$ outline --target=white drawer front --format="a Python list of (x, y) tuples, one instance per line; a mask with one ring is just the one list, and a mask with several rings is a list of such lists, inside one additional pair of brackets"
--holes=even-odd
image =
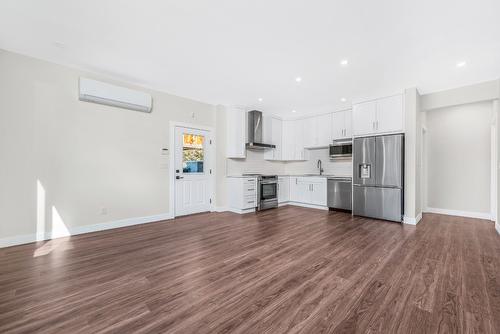
[(257, 206), (256, 197), (255, 195), (252, 195), (248, 196), (244, 196), (243, 200), (243, 204), (242, 208), (244, 209), (253, 208)]
[(243, 193), (245, 196), (248, 195), (255, 194), (257, 189), (256, 190), (256, 185), (252, 184), (254, 185), (244, 185), (243, 188)]

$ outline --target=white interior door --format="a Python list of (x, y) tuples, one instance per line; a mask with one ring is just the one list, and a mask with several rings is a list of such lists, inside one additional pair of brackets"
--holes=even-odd
[(174, 162), (175, 174), (175, 216), (179, 216), (196, 213), (210, 211), (211, 202), (210, 176), (211, 172), (210, 167), (210, 153), (209, 146), (211, 142), (209, 131), (182, 127), (175, 127), (175, 149)]

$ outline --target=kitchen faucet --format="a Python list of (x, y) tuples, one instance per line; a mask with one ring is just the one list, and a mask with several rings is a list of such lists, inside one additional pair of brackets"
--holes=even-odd
[(319, 159), (318, 158), (317, 164), (317, 168), (319, 168), (319, 169), (320, 174), (321, 176), (324, 171), (322, 167), (322, 161)]

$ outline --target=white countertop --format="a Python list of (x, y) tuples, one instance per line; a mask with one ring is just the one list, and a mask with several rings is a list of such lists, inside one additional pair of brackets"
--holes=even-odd
[[(352, 178), (352, 175), (347, 175), (327, 174), (321, 174), (323, 175), (315, 174), (265, 174), (268, 175), (276, 175), (279, 177), (320, 177), (331, 178), (335, 177), (344, 178)], [(246, 175), (248, 176), (242, 175), (229, 175), (225, 177), (238, 178), (255, 178), (258, 176)]]

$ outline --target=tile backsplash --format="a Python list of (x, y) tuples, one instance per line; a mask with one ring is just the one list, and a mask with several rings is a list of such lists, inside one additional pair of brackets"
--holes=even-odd
[(318, 159), (322, 160), (322, 164), (325, 174), (330, 174), (343, 176), (352, 175), (352, 159), (330, 161), (329, 152), (326, 147), (325, 149), (317, 149), (308, 151), (309, 160), (305, 161), (290, 162), (270, 161), (264, 159), (264, 153), (261, 151), (254, 151), (248, 150), (246, 159), (226, 159), (226, 167), (227, 175), (239, 175), (245, 173), (275, 174), (281, 175), (288, 174), (292, 175), (297, 174), (302, 174), (319, 173), (317, 166)]
[(330, 160), (329, 155), (329, 150), (326, 148), (322, 149), (308, 150), (308, 160), (306, 161), (289, 162), (285, 164), (285, 174), (300, 174), (319, 173), (319, 169), (317, 167), (317, 161), (322, 160), (322, 166), (324, 170), (324, 174), (330, 174), (342, 176), (348, 176), (352, 175), (352, 158)]

